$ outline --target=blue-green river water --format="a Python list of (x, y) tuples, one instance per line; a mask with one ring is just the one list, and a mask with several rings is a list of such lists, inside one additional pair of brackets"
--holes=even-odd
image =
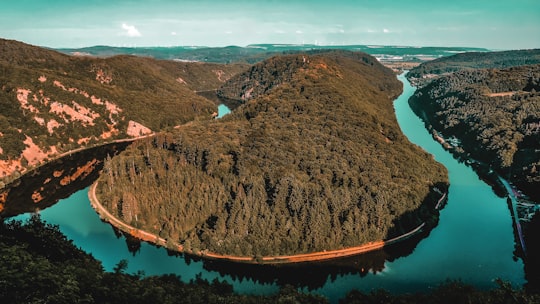
[[(422, 147), (448, 168), (450, 181), (447, 204), (441, 212), (438, 226), (433, 229), (427, 238), (421, 240), (411, 254), (384, 263), (384, 270), (365, 274), (346, 272), (327, 276), (315, 289), (311, 288), (311, 292), (324, 295), (333, 301), (341, 298), (352, 289), (369, 290), (381, 288), (397, 293), (428, 290), (449, 279), (458, 279), (481, 288), (495, 287), (495, 278), (501, 278), (517, 286), (525, 283), (523, 261), (514, 257), (514, 239), (511, 215), (505, 199), (497, 197), (489, 186), (479, 179), (475, 172), (469, 167), (455, 159), (436, 142), (432, 138), (421, 121), (410, 109), (407, 101), (414, 90), (402, 74), (399, 78), (404, 84), (404, 92), (394, 103), (397, 118), (403, 132), (412, 142)], [(261, 283), (248, 277), (241, 277), (233, 271), (228, 273), (205, 269), (201, 261), (186, 261), (185, 257), (170, 256), (165, 249), (144, 243), (135, 255), (129, 252), (124, 238), (116, 236), (111, 226), (101, 221), (90, 205), (87, 195), (87, 188), (76, 193), (41, 212), (42, 219), (59, 226), (62, 232), (77, 245), (102, 262), (105, 269), (109, 271), (122, 259), (129, 260), (128, 272), (144, 271), (146, 275), (173, 273), (188, 281), (198, 275), (210, 280), (217, 278), (232, 283), (236, 292), (262, 294), (272, 293), (278, 290), (278, 278), (272, 283)], [(223, 115), (228, 109), (221, 107), (219, 115)], [(305, 278), (307, 283), (311, 278), (307, 272)], [(256, 271), (266, 271), (262, 269), (252, 268)]]

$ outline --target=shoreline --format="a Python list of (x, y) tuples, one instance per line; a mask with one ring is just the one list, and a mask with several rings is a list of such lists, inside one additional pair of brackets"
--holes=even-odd
[(19, 172), (19, 176), (13, 179), (14, 172), (7, 176), (0, 178), (0, 182), (4, 179), (8, 179), (9, 181), (4, 183), (4, 187), (0, 187), (0, 191), (4, 190), (11, 185), (15, 183), (23, 177), (42, 167), (47, 165), (50, 163), (70, 155), (80, 152), (112, 144), (120, 143), (133, 142), (142, 139), (155, 136), (157, 134), (155, 133), (150, 134), (136, 137), (116, 139), (111, 141), (100, 143), (94, 145), (81, 147), (71, 150), (55, 155), (51, 158), (37, 165), (26, 168), (24, 171), (15, 171)]
[[(201, 258), (251, 264), (269, 265), (324, 261), (352, 256), (378, 250), (390, 245), (407, 239), (421, 232), (426, 224), (425, 222), (405, 233), (390, 239), (370, 242), (357, 246), (340, 249), (309, 253), (275, 256), (254, 257), (246, 256), (223, 255), (203, 250), (198, 253), (183, 250), (183, 246), (176, 242), (172, 244), (165, 239), (143, 230), (134, 227), (125, 223), (110, 213), (99, 201), (96, 195), (96, 191), (98, 180), (89, 187), (88, 196), (92, 207), (100, 217), (104, 221), (110, 224), (114, 227), (138, 239), (182, 253), (193, 255)], [(437, 211), (446, 197), (445, 192), (437, 203), (435, 208)]]

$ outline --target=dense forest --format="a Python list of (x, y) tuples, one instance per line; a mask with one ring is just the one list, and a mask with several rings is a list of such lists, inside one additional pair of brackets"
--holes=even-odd
[(449, 74), (458, 71), (491, 68), (503, 69), (516, 66), (540, 64), (540, 49), (533, 49), (531, 50), (518, 50), (494, 52), (467, 52), (449, 56), (442, 57), (431, 61), (425, 62), (409, 71), (407, 77), (415, 86), (423, 86), (441, 75)]
[(419, 89), (410, 101), (411, 106), (420, 117), (436, 130), (441, 132), (446, 138), (454, 136), (461, 140), (461, 146), (457, 147), (458, 152), (470, 154), (471, 157), (491, 165), (495, 170), (507, 177), (536, 200), (540, 200), (540, 139), (540, 64), (502, 69), (484, 69), (460, 71), (440, 78)]
[(195, 122), (172, 131), (139, 141), (118, 156), (106, 162), (99, 182), (98, 197), (110, 212), (132, 225), (165, 238), (173, 244), (180, 243), (186, 251), (197, 253), (207, 250), (218, 253), (254, 257), (311, 252), (342, 248), (388, 238), (410, 230), (423, 222), (433, 225), (437, 220), (436, 202), (447, 187), (447, 174), (445, 168), (417, 146), (411, 144), (401, 132), (394, 115), (392, 101), (403, 88), (391, 70), (384, 67), (368, 54), (341, 51), (278, 56), (262, 62), (230, 79), (220, 90), (222, 96), (244, 100), (244, 104), (220, 120)]
[[(127, 262), (121, 259), (112, 272), (104, 272), (102, 264), (90, 255), (77, 248), (56, 227), (43, 222), (35, 216), (25, 223), (8, 221), (0, 221), (0, 283), (0, 298), (5, 303), (202, 303), (328, 303), (330, 299), (301, 292), (290, 286), (283, 286), (277, 294), (264, 296), (235, 294), (231, 285), (218, 281), (208, 282), (199, 278), (187, 283), (183, 282), (180, 277), (174, 275), (148, 276), (141, 272), (131, 274), (126, 272)], [(499, 287), (489, 291), (481, 291), (459, 282), (448, 282), (425, 294), (413, 294), (393, 295), (383, 290), (379, 290), (368, 293), (352, 291), (343, 299), (339, 299), (339, 303), (522, 303), (538, 303), (540, 299), (538, 295), (514, 289), (507, 283), (499, 282)]]
[[(233, 75), (244, 69), (246, 65), (232, 65), (174, 62), (125, 55), (102, 59), (91, 57), (71, 56), (14, 41), (0, 39), (0, 178), (6, 178), (15, 170), (22, 171), (62, 152), (114, 139), (130, 137), (174, 127), (196, 119), (210, 119), (217, 108), (214, 103), (198, 95), (195, 91), (216, 89)], [(129, 131), (129, 126), (140, 126), (139, 130)], [(36, 158), (24, 150), (34, 151)]]

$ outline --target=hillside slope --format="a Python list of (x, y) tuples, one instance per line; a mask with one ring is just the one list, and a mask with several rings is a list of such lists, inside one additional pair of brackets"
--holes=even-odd
[(414, 111), (445, 138), (454, 136), (462, 142), (457, 149), (458, 153), (466, 153), (474, 158), (490, 165), (536, 199), (540, 201), (540, 176), (538, 172), (540, 165), (540, 64), (502, 69), (482, 69), (458, 72), (440, 78), (419, 89), (409, 101)]
[(405, 232), (425, 221), (433, 225), (436, 220), (435, 204), (440, 195), (434, 188), (445, 191), (447, 184), (446, 170), (424, 151), (408, 142), (399, 129), (392, 106), (392, 99), (400, 94), (402, 86), (393, 73), (367, 54), (347, 52), (326, 52), (275, 57), (255, 65), (249, 70), (230, 79), (220, 90), (223, 97), (243, 99), (244, 104), (221, 120), (210, 122), (198, 122), (152, 139), (141, 140), (106, 164), (99, 181), (98, 196), (109, 211), (129, 224), (168, 239), (172, 244), (181, 243), (187, 252), (209, 251), (240, 256), (262, 256), (301, 253), (342, 248), (382, 239)]
[(5, 182), (29, 168), (63, 152), (116, 139), (135, 137), (179, 125), (197, 119), (209, 119), (217, 107), (214, 103), (197, 95), (194, 91), (199, 90), (216, 89), (230, 77), (241, 70), (243, 66), (211, 65), (196, 63), (184, 63), (129, 56), (120, 56), (103, 59), (87, 57), (75, 57), (14, 41), (0, 39), (0, 178)]
[(466, 52), (447, 57), (443, 57), (423, 63), (417, 67), (410, 70), (407, 77), (413, 85), (421, 87), (440, 76), (458, 71), (489, 68), (496, 68), (500, 69), (525, 65), (540, 64), (540, 49), (532, 49), (530, 50), (517, 50), (494, 52)]

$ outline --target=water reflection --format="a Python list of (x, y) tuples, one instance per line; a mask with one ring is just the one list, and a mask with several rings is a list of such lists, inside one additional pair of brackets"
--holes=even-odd
[[(276, 284), (280, 286), (289, 285), (310, 290), (320, 289), (329, 281), (333, 281), (338, 277), (349, 275), (364, 277), (369, 274), (376, 274), (382, 272), (385, 268), (385, 263), (412, 253), (419, 241), (428, 235), (428, 230), (397, 244), (389, 246), (379, 250), (359, 255), (321, 262), (316, 262), (276, 265), (262, 265), (246, 264), (217, 260), (209, 260), (196, 256), (168, 251), (168, 255), (184, 259), (187, 265), (193, 262), (202, 263), (204, 271), (219, 273), (221, 277), (229, 277), (236, 281), (251, 281), (263, 284)], [(127, 247), (134, 256), (141, 250), (141, 242), (128, 234), (120, 233), (126, 238)]]
[(77, 191), (87, 187), (96, 180), (103, 165), (103, 161), (108, 155), (113, 156), (122, 151), (130, 144), (125, 142), (123, 143), (114, 143), (88, 149), (54, 160), (40, 167), (34, 169), (25, 174), (19, 179), (13, 182), (0, 191), (4, 193), (5, 201), (1, 212), (0, 217), (7, 217), (29, 212), (34, 212), (38, 210), (43, 210), (55, 204), (61, 199), (68, 197)]
[(392, 261), (398, 258), (412, 253), (415, 247), (418, 243), (426, 234), (418, 235), (399, 244), (386, 247), (383, 249), (359, 255), (322, 262), (300, 263), (296, 264), (269, 266), (271, 265), (246, 265), (228, 262), (218, 261), (203, 261), (204, 269), (211, 271), (216, 271), (223, 275), (229, 275), (240, 280), (245, 279), (250, 279), (262, 283), (275, 283), (280, 286), (289, 285), (310, 290), (315, 290), (321, 288), (329, 282), (334, 282), (338, 277), (351, 276), (363, 278), (369, 275), (377, 274), (383, 272), (387, 261)]

